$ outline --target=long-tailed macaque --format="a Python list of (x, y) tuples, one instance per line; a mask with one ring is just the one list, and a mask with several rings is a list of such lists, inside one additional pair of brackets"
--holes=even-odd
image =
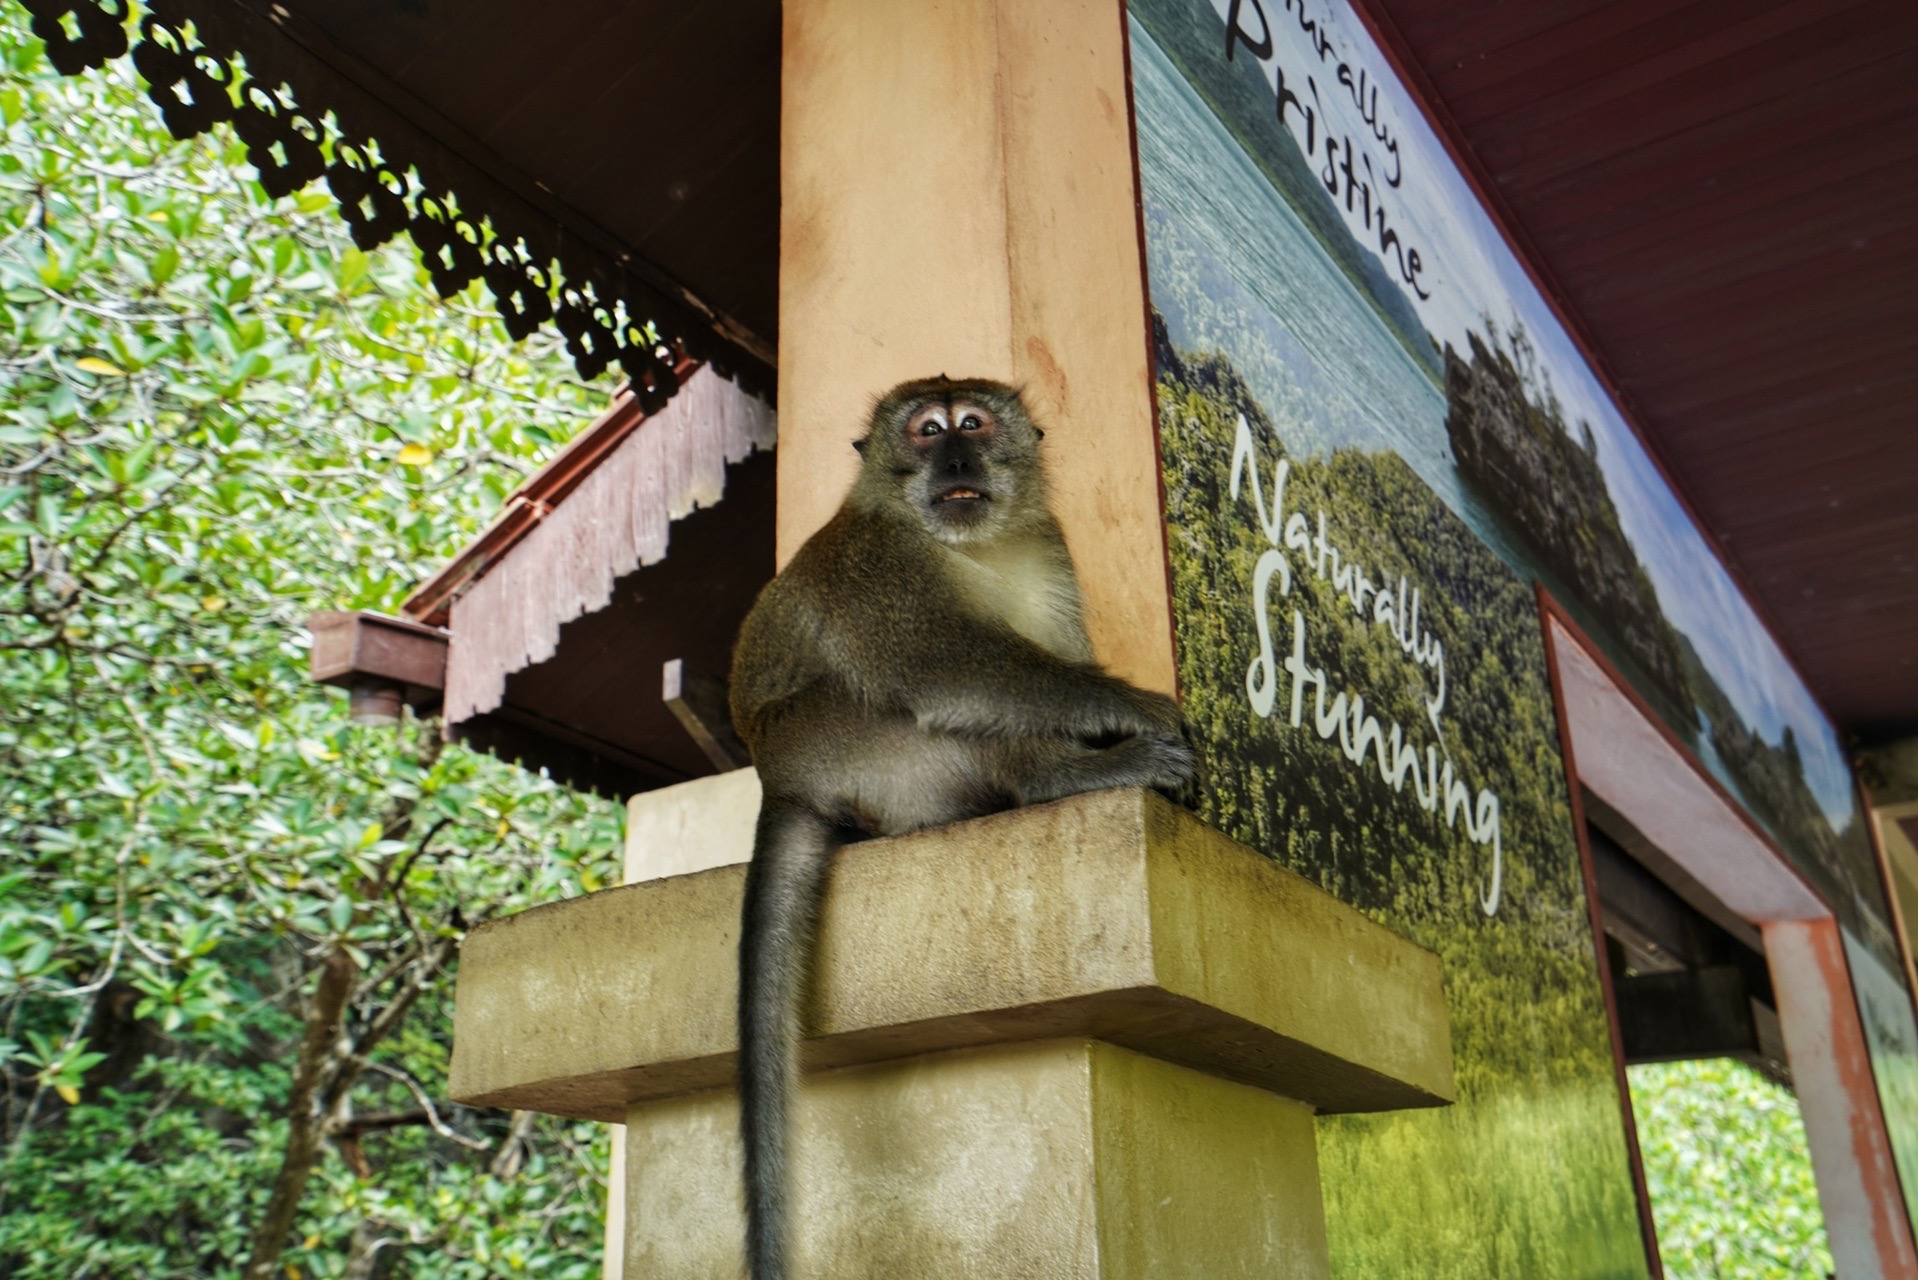
[(829, 860), (843, 842), (900, 833), (1102, 788), (1150, 786), (1183, 799), (1194, 784), (1197, 762), (1175, 702), (1104, 673), (1094, 662), (1072, 559), (1048, 506), (1036, 428), (1015, 389), (993, 381), (937, 378), (904, 383), (878, 400), (860, 448), (863, 468), (844, 505), (764, 590), (741, 629), (730, 682), (733, 718), (759, 772), (764, 797), (743, 905), (739, 1001), (741, 1128), (745, 1151), (748, 1261), (752, 1280), (786, 1280), (785, 1162), (789, 1104), (797, 1079), (798, 1002), (808, 976)]

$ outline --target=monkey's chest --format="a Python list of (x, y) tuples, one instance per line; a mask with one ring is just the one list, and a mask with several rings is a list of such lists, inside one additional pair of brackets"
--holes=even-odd
[(1084, 628), (1079, 592), (1069, 571), (1060, 572), (1055, 563), (1037, 557), (1005, 557), (981, 563), (968, 558), (963, 569), (967, 590), (975, 606), (1040, 647), (1071, 661), (1090, 661), (1091, 647)]
[(1003, 602), (1002, 618), (1011, 628), (1037, 645), (1061, 657), (1083, 661), (1090, 657), (1082, 624), (1074, 601), (1060, 593), (1033, 591), (1011, 596)]

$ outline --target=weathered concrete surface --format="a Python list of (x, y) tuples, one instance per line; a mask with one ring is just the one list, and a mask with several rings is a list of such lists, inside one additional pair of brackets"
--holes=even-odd
[(631, 884), (749, 861), (762, 794), (755, 769), (744, 768), (638, 794), (628, 801), (623, 883)]
[[(809, 1070), (848, 1066), (967, 1046), (1087, 1036), (1262, 1088), (1325, 1112), (1435, 1106), (1453, 1095), (1450, 1046), (1438, 959), (1150, 793), (1103, 792), (842, 851), (828, 896), (805, 1052)], [(481, 927), (466, 941), (459, 968), (451, 1094), (460, 1101), (617, 1122), (638, 1101), (732, 1085), (737, 918), (744, 868), (731, 866), (597, 893)]]
[[(1248, 1277), (1313, 1280), (1326, 1274), (1326, 1249), (1311, 1112), (1302, 1104), (1092, 1040), (1062, 1039), (959, 1050), (819, 1073), (799, 1096), (793, 1150), (794, 1272), (803, 1276), (947, 1276), (1125, 1280)], [(715, 1277), (741, 1275), (742, 1218), (735, 1102), (729, 1091), (711, 1091), (636, 1104), (628, 1116), (626, 1276)]]
[[(622, 884), (632, 884), (749, 861), (762, 794), (755, 769), (744, 768), (642, 793), (629, 798)], [(611, 1137), (612, 1165), (609, 1175), (604, 1280), (622, 1280), (625, 1195), (624, 1125), (615, 1123)]]

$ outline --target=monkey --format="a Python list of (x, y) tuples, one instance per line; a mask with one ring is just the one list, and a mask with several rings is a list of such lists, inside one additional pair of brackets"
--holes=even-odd
[(1176, 702), (1107, 674), (1095, 663), (1073, 562), (1049, 504), (1036, 426), (1017, 389), (998, 382), (940, 376), (901, 384), (878, 399), (860, 441), (861, 469), (843, 505), (763, 590), (741, 626), (730, 681), (731, 715), (761, 779), (763, 798), (744, 889), (739, 960), (739, 1083), (747, 1217), (746, 1253), (751, 1280), (785, 1280), (787, 1233), (785, 1183), (790, 1101), (797, 1082), (798, 1007), (809, 977), (829, 866), (836, 849), (853, 841), (902, 833), (1098, 789), (1147, 786), (1190, 804), (1199, 764)]

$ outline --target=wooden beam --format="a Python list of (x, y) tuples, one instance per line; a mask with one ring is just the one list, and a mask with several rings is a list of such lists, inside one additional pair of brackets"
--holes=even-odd
[(371, 612), (324, 611), (309, 615), (308, 626), (312, 639), (308, 674), (314, 682), (350, 689), (360, 685), (380, 684), (400, 687), (407, 703), (421, 710), (438, 704), (444, 685), (449, 635), (439, 628)]
[(1057, 512), (1080, 570), (1096, 652), (1118, 675), (1169, 693), (1175, 680), (1142, 256), (1129, 111), (1123, 7), (1112, 0), (962, 0), (940, 5), (841, 0), (789, 0), (783, 12), (779, 556), (782, 564), (840, 503), (856, 467), (852, 447), (875, 397), (901, 380), (930, 375), (985, 376), (1020, 384), (1043, 426)]
[(1828, 1237), (1839, 1275), (1906, 1280), (1918, 1279), (1918, 1249), (1914, 1243), (1858, 1009), (1851, 996), (1849, 968), (1836, 919), (1768, 922), (1764, 927), (1765, 949), (1771, 965), (1780, 1019), (1799, 1098)]
[(706, 756), (721, 773), (750, 765), (750, 755), (735, 731), (730, 716), (727, 682), (702, 672), (689, 670), (682, 659), (673, 659), (663, 663), (662, 696), (667, 706)]
[(1631, 1063), (1756, 1055), (1761, 1047), (1750, 994), (1743, 973), (1733, 965), (1720, 965), (1704, 968), (1617, 977), (1621, 1035), (1627, 1061)]

